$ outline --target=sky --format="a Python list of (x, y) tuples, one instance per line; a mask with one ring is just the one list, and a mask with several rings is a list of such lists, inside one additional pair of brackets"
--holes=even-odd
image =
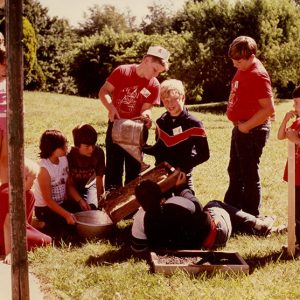
[(147, 7), (154, 3), (158, 3), (162, 5), (166, 5), (173, 12), (175, 12), (182, 7), (186, 0), (120, 0), (39, 0), (40, 4), (44, 7), (46, 7), (50, 10), (48, 12), (51, 17), (57, 16), (61, 18), (65, 18), (69, 20), (71, 25), (76, 26), (78, 23), (83, 21), (83, 16), (84, 12), (88, 12), (88, 8), (92, 7), (95, 3), (100, 6), (105, 5), (111, 5), (115, 6), (118, 11), (124, 14), (128, 8), (131, 10), (132, 15), (137, 17), (137, 23), (139, 24), (142, 19), (148, 12)]

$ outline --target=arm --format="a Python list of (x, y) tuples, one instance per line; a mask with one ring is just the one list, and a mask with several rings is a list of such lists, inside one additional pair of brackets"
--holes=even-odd
[(290, 111), (286, 113), (285, 117), (284, 117), (280, 126), (278, 130), (277, 137), (280, 140), (286, 139), (287, 138), (286, 134), (287, 130), (287, 124), (289, 121), (290, 120), (297, 115), (295, 112), (296, 111)]
[(9, 214), (6, 214), (6, 215), (3, 228), (4, 234), (5, 253), (5, 257), (4, 262), (8, 264), (11, 264), (11, 227), (9, 218)]
[(190, 158), (187, 160), (185, 159), (181, 162), (184, 164), (179, 167), (183, 171), (188, 172), (193, 168), (198, 165), (208, 160), (210, 156), (209, 148), (207, 138), (205, 137), (199, 137), (195, 136), (197, 137), (192, 137), (195, 146), (196, 154), (195, 156)]
[(119, 119), (120, 117), (118, 112), (114, 105), (113, 106), (111, 95), (112, 95), (115, 88), (114, 87), (114, 86), (107, 81), (106, 81), (102, 87), (101, 87), (98, 95), (100, 100), (107, 110), (108, 112), (108, 116), (110, 121), (113, 122), (115, 118)]
[(102, 174), (101, 176), (99, 175), (100, 176), (96, 176), (96, 184), (97, 192), (97, 196), (98, 200), (104, 193), (104, 189), (103, 178)]
[(49, 208), (64, 218), (68, 224), (75, 224), (76, 220), (74, 216), (74, 215), (67, 211), (63, 208), (54, 200), (52, 198), (51, 180), (50, 176), (48, 172), (45, 168), (41, 167), (40, 171), (37, 178), (43, 197)]
[(259, 99), (258, 101), (261, 107), (261, 109), (252, 116), (248, 121), (241, 123), (238, 124), (238, 130), (244, 133), (248, 133), (251, 129), (264, 123), (270, 116), (274, 114), (275, 110), (273, 100), (272, 98), (266, 98), (262, 99)]
[(85, 211), (86, 210), (91, 210), (91, 209), (88, 203), (85, 201), (77, 190), (73, 181), (71, 177), (69, 176), (67, 180), (67, 193), (69, 197), (79, 204), (81, 209)]
[(144, 121), (145, 125), (148, 129), (151, 128), (152, 124), (151, 117), (151, 110), (153, 106), (151, 103), (144, 103), (141, 109), (141, 115), (145, 118)]

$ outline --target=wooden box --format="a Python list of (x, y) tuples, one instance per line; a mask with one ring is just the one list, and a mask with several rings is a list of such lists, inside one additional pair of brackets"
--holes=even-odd
[(108, 194), (104, 203), (103, 207), (106, 212), (110, 217), (114, 223), (115, 223), (135, 212), (140, 206), (135, 197), (134, 193), (136, 185), (143, 180), (149, 179), (159, 184), (159, 185), (163, 193), (175, 186), (177, 180), (180, 172), (167, 163), (163, 162), (157, 166), (150, 169), (140, 174), (140, 176), (123, 187), (118, 188), (112, 191)]
[(236, 273), (241, 272), (247, 274), (249, 273), (249, 266), (239, 254), (240, 253), (234, 252), (208, 251), (191, 250), (180, 250), (176, 251), (166, 251), (150, 252), (152, 266), (155, 273), (161, 273), (167, 275), (171, 275), (178, 269), (186, 271), (188, 273), (195, 275), (204, 272), (211, 273), (216, 271), (230, 273)]

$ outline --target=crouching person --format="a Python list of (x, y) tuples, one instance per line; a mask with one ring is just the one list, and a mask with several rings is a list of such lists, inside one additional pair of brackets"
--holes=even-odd
[(40, 141), (40, 155), (41, 159), (40, 166), (40, 170), (34, 186), (34, 191), (36, 200), (35, 207), (35, 214), (38, 220), (46, 223), (46, 229), (54, 235), (59, 234), (66, 229), (67, 231), (73, 227), (68, 225), (73, 225), (76, 223), (76, 219), (73, 213), (81, 210), (79, 204), (73, 201), (67, 199), (66, 190), (66, 184), (68, 177), (68, 164), (66, 156), (67, 150), (67, 139), (61, 131), (54, 129), (48, 129), (42, 135)]
[(104, 152), (100, 147), (96, 145), (97, 139), (97, 132), (91, 125), (87, 124), (75, 126), (72, 132), (73, 136), (74, 144), (67, 156), (69, 167), (69, 177), (67, 183), (68, 193), (71, 198), (78, 202), (82, 210), (98, 209), (98, 199), (100, 201), (104, 193), (104, 185), (103, 180), (105, 169), (105, 159)]
[(141, 207), (134, 217), (132, 229), (132, 249), (136, 252), (142, 252), (150, 249), (212, 249), (225, 246), (233, 231), (238, 231), (252, 234), (263, 235), (267, 235), (273, 230), (273, 219), (269, 218), (262, 220), (254, 216), (232, 207), (220, 201), (210, 201), (204, 208), (190, 189), (183, 190), (179, 196), (174, 196), (164, 201), (159, 185), (149, 180), (144, 180), (136, 188), (135, 192), (136, 198)]
[[(34, 205), (35, 199), (32, 191), (31, 190), (34, 181), (37, 175), (39, 168), (38, 164), (33, 161), (29, 159), (25, 158), (24, 176), (25, 184), (26, 228), (27, 249), (30, 250), (34, 249), (35, 247), (44, 246), (51, 244), (52, 240), (49, 236), (44, 234), (36, 229), (31, 225)], [(0, 255), (5, 255), (4, 263), (11, 264), (11, 228), (10, 224), (9, 201), (9, 192), (8, 183), (3, 183), (0, 188)]]

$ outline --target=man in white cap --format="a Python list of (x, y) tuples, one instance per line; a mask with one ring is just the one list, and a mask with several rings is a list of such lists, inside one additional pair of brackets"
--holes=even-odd
[(151, 107), (160, 103), (160, 85), (156, 77), (162, 72), (167, 71), (169, 67), (168, 62), (170, 54), (167, 50), (160, 46), (150, 46), (147, 53), (139, 64), (132, 64), (122, 65), (113, 70), (102, 87), (100, 88), (99, 95), (100, 100), (107, 110), (109, 119), (106, 137), (106, 160), (105, 189), (108, 190), (115, 187), (122, 186), (123, 169), (125, 164), (125, 184), (136, 178), (140, 172), (141, 164), (117, 144), (113, 143), (112, 138), (112, 130), (114, 119), (132, 119), (142, 116), (145, 121), (145, 126), (149, 129), (151, 126)]

